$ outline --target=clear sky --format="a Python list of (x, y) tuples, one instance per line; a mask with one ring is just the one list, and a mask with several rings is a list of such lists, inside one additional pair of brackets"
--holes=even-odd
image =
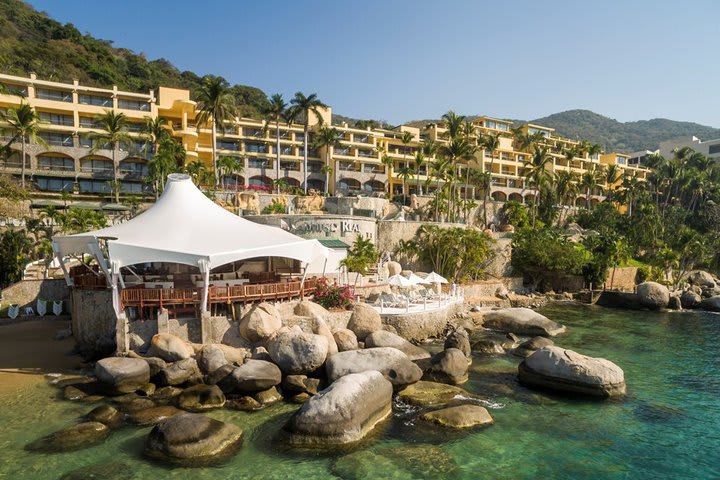
[(80, 30), (153, 58), (164, 57), (182, 70), (223, 75), (232, 83), (253, 85), (270, 94), (278, 92), (290, 97), (296, 91), (315, 93), (337, 113), (353, 117), (383, 119), (393, 123), (439, 116), (450, 108), (465, 114), (484, 114), (506, 118), (531, 119), (570, 109), (585, 108), (624, 121), (663, 117), (720, 127), (720, 0), (574, 0), (570, 1), (480, 0), (358, 0), (164, 1), (142, 0), (86, 1), (30, 0), (30, 4), (62, 22), (71, 22)]

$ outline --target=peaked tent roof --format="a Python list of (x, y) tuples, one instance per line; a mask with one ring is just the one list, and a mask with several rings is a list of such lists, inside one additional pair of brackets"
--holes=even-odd
[(328, 256), (328, 250), (316, 240), (307, 240), (276, 227), (259, 224), (242, 218), (224, 209), (206, 197), (192, 182), (189, 176), (182, 174), (170, 174), (164, 192), (155, 204), (143, 213), (124, 223), (98, 230), (75, 235), (54, 237), (57, 250), (63, 256), (82, 253), (92, 253), (99, 239), (107, 240), (108, 259), (114, 271), (118, 271), (120, 267), (149, 262), (166, 262), (213, 268), (230, 262), (249, 258), (270, 256), (290, 258), (305, 262)]

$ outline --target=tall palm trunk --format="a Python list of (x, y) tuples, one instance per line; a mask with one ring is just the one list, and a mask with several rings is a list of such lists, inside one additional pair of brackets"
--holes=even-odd
[(113, 186), (115, 202), (119, 204), (119, 186), (118, 165), (116, 160), (116, 156), (117, 144), (112, 144), (112, 152), (113, 174)]
[(24, 190), (25, 187), (26, 164), (25, 153), (25, 148), (26, 144), (25, 135), (22, 135), (21, 140), (21, 157), (22, 155), (21, 162), (21, 185)]
[[(307, 118), (304, 125), (304, 171), (303, 175), (304, 181), (304, 192), (307, 196), (308, 188), (307, 184), (308, 180), (308, 133), (309, 127)], [(309, 117), (309, 112), (306, 112), (306, 117)]]
[(329, 149), (330, 149), (329, 145), (326, 149), (325, 173), (325, 188), (324, 188), (326, 196), (327, 196), (329, 192), (330, 170), (330, 154)]
[(212, 140), (211, 144), (212, 148), (213, 165), (213, 169), (215, 180), (215, 187), (219, 186), (219, 173), (217, 169), (216, 141), (216, 127), (214, 119), (212, 119), (212, 125), (211, 129), (212, 135)]
[(280, 177), (280, 137), (279, 120), (276, 120), (276, 177), (277, 193), (280, 194), (280, 186), (278, 181)]

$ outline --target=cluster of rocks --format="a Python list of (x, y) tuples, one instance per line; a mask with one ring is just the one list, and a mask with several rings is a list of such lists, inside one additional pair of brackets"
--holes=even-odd
[[(277, 434), (289, 444), (324, 447), (359, 442), (399, 408), (411, 407), (414, 422), (433, 428), (465, 429), (493, 424), (493, 419), (477, 397), (459, 386), (467, 381), (473, 354), (510, 352), (524, 358), (519, 368), (519, 379), (525, 385), (603, 396), (617, 395), (624, 392), (623, 371), (609, 361), (584, 356), (554, 346), (549, 337), (563, 333), (566, 328), (531, 310), (520, 308), (493, 310), (483, 313), (484, 328), (469, 333), (464, 327), (449, 330), (441, 349), (434, 354), (384, 328), (377, 310), (364, 304), (355, 305), (346, 328), (331, 329), (326, 321), (329, 313), (318, 305), (303, 300), (295, 308), (295, 314), (311, 320), (287, 328), (271, 304), (257, 304), (239, 323), (240, 334), (248, 343), (248, 349), (218, 344), (195, 345), (169, 334), (155, 334), (144, 356), (131, 352), (130, 356), (104, 358), (96, 363), (94, 376), (61, 378), (56, 381), (66, 399), (89, 403), (105, 401), (77, 423), (33, 442), (26, 448), (39, 451), (66, 451), (100, 443), (122, 424), (153, 427), (146, 439), (145, 455), (171, 464), (205, 465), (225, 460), (241, 447), (244, 435), (241, 427), (204, 416), (202, 412), (222, 408), (249, 411), (260, 409), (284, 399), (301, 405)], [(517, 335), (532, 336), (523, 343)]]
[(598, 305), (615, 308), (658, 310), (667, 309), (675, 310), (690, 309), (701, 309), (711, 311), (720, 312), (720, 280), (708, 272), (697, 270), (689, 273), (686, 277), (685, 286), (672, 292), (665, 286), (656, 282), (644, 282), (636, 286), (636, 293), (616, 292), (603, 292), (597, 302)]

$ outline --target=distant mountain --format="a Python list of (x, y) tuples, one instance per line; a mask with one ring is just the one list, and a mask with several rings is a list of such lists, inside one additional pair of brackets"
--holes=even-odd
[[(559, 135), (573, 139), (583, 139), (599, 144), (607, 151), (626, 153), (647, 149), (654, 150), (658, 148), (660, 142), (683, 136), (694, 135), (704, 140), (709, 139), (720, 138), (720, 129), (689, 122), (683, 122), (664, 119), (655, 119), (631, 122), (621, 122), (587, 110), (577, 109), (558, 113), (528, 121), (531, 123), (554, 128)], [(416, 120), (406, 124), (421, 127), (427, 124), (440, 121), (436, 120)], [(523, 120), (511, 120), (517, 125), (529, 122)], [(473, 119), (478, 117), (473, 115), (468, 115), (467, 119)]]
[[(79, 79), (83, 84), (107, 88), (116, 85), (122, 90), (133, 91), (146, 91), (160, 86), (179, 87), (194, 90), (200, 84), (201, 78), (198, 74), (188, 71), (181, 71), (164, 59), (148, 60), (143, 54), (112, 46), (112, 41), (97, 39), (88, 34), (83, 34), (70, 23), (63, 24), (52, 19), (19, 0), (0, 0), (0, 72), (24, 76), (31, 72), (36, 72), (39, 78), (67, 82), (75, 78)], [(234, 85), (231, 89), (241, 115), (255, 117), (268, 101), (264, 92), (258, 88), (242, 85)]]

